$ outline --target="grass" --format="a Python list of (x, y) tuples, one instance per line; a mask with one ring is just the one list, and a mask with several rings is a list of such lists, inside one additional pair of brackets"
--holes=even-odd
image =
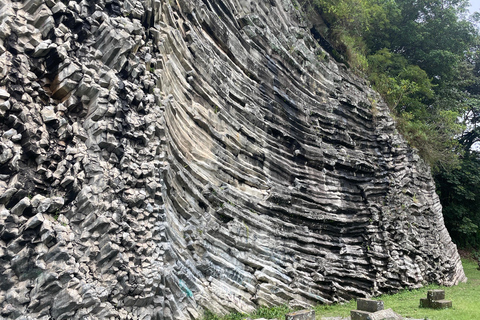
[[(468, 281), (452, 287), (443, 287), (436, 285), (431, 285), (427, 287), (416, 290), (406, 290), (394, 295), (387, 295), (377, 298), (383, 300), (386, 308), (391, 308), (396, 312), (405, 317), (421, 319), (427, 318), (433, 320), (469, 320), (478, 319), (480, 314), (480, 272), (477, 263), (472, 260), (463, 260), (462, 262)], [(418, 307), (420, 298), (426, 298), (427, 291), (434, 289), (441, 289), (445, 290), (446, 300), (452, 300), (453, 307), (448, 309), (438, 310), (427, 309)]]
[(208, 310), (205, 314), (204, 320), (242, 320), (247, 318), (256, 319), (260, 318), (273, 319), (277, 318), (278, 319), (285, 319), (285, 314), (292, 311), (287, 305), (278, 306), (270, 308), (266, 307), (260, 307), (252, 314), (248, 315), (237, 313), (232, 313), (222, 317), (215, 315)]
[[(385, 308), (392, 308), (395, 312), (400, 314), (404, 317), (408, 317), (418, 319), (443, 320), (471, 320), (480, 318), (480, 271), (477, 269), (478, 265), (474, 260), (468, 259), (463, 259), (462, 261), (465, 273), (468, 278), (467, 283), (462, 283), (456, 286), (450, 287), (443, 287), (436, 285), (430, 285), (420, 289), (412, 290), (404, 290), (396, 294), (380, 296), (374, 299), (383, 300)], [(260, 307), (254, 314), (248, 315), (244, 315), (236, 313), (221, 317), (216, 316), (208, 312), (203, 320), (242, 320), (248, 317), (253, 319), (262, 318), (283, 320), (285, 314), (291, 311), (287, 306), (280, 306), (272, 308)], [(438, 310), (419, 308), (419, 302), (420, 298), (426, 298), (428, 290), (441, 289), (445, 290), (446, 300), (452, 300), (454, 306), (450, 309)], [(350, 310), (356, 309), (356, 304), (353, 300), (347, 303), (331, 305), (319, 305), (315, 307), (317, 318), (319, 320), (323, 317), (346, 317), (350, 315)]]

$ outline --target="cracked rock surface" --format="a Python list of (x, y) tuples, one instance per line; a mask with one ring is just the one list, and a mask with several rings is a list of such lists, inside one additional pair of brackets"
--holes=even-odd
[(287, 0), (254, 1), (230, 0), (133, 0), (21, 1), (1, 0), (0, 5), (0, 319), (199, 319), (206, 308), (218, 313), (252, 311), (258, 305), (306, 306), (380, 294), (407, 287), (416, 289), (430, 281), (450, 286), (465, 279), (459, 255), (445, 228), (440, 205), (428, 167), (397, 133), (386, 106), (368, 84), (331, 59), (312, 36), (313, 23)]

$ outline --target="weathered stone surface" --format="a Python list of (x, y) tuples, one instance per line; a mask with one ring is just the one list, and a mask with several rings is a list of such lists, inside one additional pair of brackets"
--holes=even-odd
[(57, 120), (53, 106), (47, 106), (42, 109), (41, 114), (44, 122), (46, 123), (52, 121)]
[(367, 318), (367, 320), (403, 320), (403, 317), (397, 314), (391, 309), (386, 309), (384, 310), (378, 311), (370, 314)]
[(445, 298), (445, 291), (443, 290), (428, 290), (427, 293), (427, 299), (432, 300), (444, 300)]
[(373, 312), (380, 311), (384, 309), (384, 305), (383, 301), (379, 300), (374, 300), (361, 298), (357, 298), (357, 309), (360, 310), (369, 312)]
[(351, 313), (351, 320), (403, 320), (403, 317), (397, 314), (391, 309), (387, 309), (383, 310), (384, 309), (377, 311), (373, 312), (358, 310), (352, 310)]
[(313, 310), (299, 310), (301, 311), (297, 311), (289, 313), (285, 315), (285, 320), (315, 320), (315, 311)]
[(435, 309), (442, 309), (451, 308), (452, 306), (452, 301), (443, 299), (444, 300), (434, 300), (430, 301), (430, 306), (428, 307)]
[(129, 0), (109, 1), (0, 1), (0, 254), (0, 281), (1, 317), (43, 319), (199, 319), (207, 308), (217, 313), (253, 311), (256, 306), (286, 304), (303, 307), (380, 294), (405, 287), (416, 288), (430, 282), (452, 285), (465, 279), (458, 254), (444, 226), (440, 206), (428, 167), (397, 133), (387, 107), (367, 83), (327, 56), (309, 31), (314, 24), (289, 1), (251, 2), (180, 0), (171, 2)]
[(30, 206), (30, 200), (27, 198), (22, 198), (11, 210), (11, 212), (16, 215), (22, 215), (23, 211), (28, 207)]
[(7, 100), (10, 96), (10, 94), (5, 90), (1, 88), (0, 89), (0, 99)]
[(369, 317), (371, 313), (371, 312), (359, 310), (351, 310), (350, 312), (350, 316), (351, 320), (367, 320)]
[(426, 298), (421, 298), (420, 300), (420, 304), (419, 306), (423, 308), (430, 308), (430, 300), (429, 300)]

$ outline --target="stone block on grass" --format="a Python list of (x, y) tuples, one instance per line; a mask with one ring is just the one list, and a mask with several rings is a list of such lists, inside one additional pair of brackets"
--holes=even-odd
[(445, 291), (443, 290), (429, 290), (427, 293), (427, 299), (432, 300), (444, 300), (445, 298)]
[(368, 299), (361, 298), (357, 299), (357, 310), (359, 310), (371, 312), (376, 312), (382, 310), (384, 310), (384, 302), (380, 300), (374, 300)]
[(444, 300), (435, 300), (430, 302), (430, 308), (437, 309), (442, 309), (451, 308), (452, 306), (452, 301), (443, 299)]
[(430, 308), (430, 300), (429, 300), (426, 298), (421, 298), (420, 301), (420, 307), (423, 308)]
[(421, 298), (420, 301), (420, 307), (425, 308), (441, 309), (450, 308), (452, 307), (452, 301), (446, 300), (445, 299), (445, 294), (444, 290), (429, 290), (427, 293), (427, 298)]

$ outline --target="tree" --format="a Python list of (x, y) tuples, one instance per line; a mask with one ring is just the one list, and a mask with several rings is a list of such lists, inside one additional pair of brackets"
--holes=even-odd
[[(351, 67), (359, 69), (366, 74), (375, 89), (379, 92), (390, 107), (397, 121), (397, 127), (410, 144), (418, 149), (421, 156), (432, 166), (444, 210), (445, 222), (455, 241), (462, 246), (479, 245), (480, 207), (480, 170), (479, 153), (473, 147), (480, 139), (480, 51), (478, 30), (466, 16), (468, 0), (314, 0), (317, 9), (329, 28), (328, 39), (335, 49), (347, 58)], [(473, 16), (480, 22), (480, 13)]]
[[(384, 28), (373, 28), (366, 36), (366, 41), (372, 53), (387, 47), (392, 52), (400, 54), (412, 64), (417, 66), (426, 71), (429, 76), (433, 78), (435, 83), (439, 83), (448, 79), (457, 63), (463, 59), (465, 53), (474, 41), (477, 34), (475, 27), (471, 22), (463, 18), (468, 4), (468, 0), (396, 0), (395, 5), (395, 10), (390, 11), (388, 18), (389, 24)], [(385, 6), (393, 7), (390, 1), (386, 0)]]
[(455, 242), (462, 247), (480, 247), (480, 234), (479, 230), (480, 222), (480, 187), (480, 161), (478, 153), (474, 152), (468, 154), (463, 158), (460, 166), (456, 169), (442, 170), (436, 177), (440, 200), (443, 206), (443, 212), (446, 226)]

